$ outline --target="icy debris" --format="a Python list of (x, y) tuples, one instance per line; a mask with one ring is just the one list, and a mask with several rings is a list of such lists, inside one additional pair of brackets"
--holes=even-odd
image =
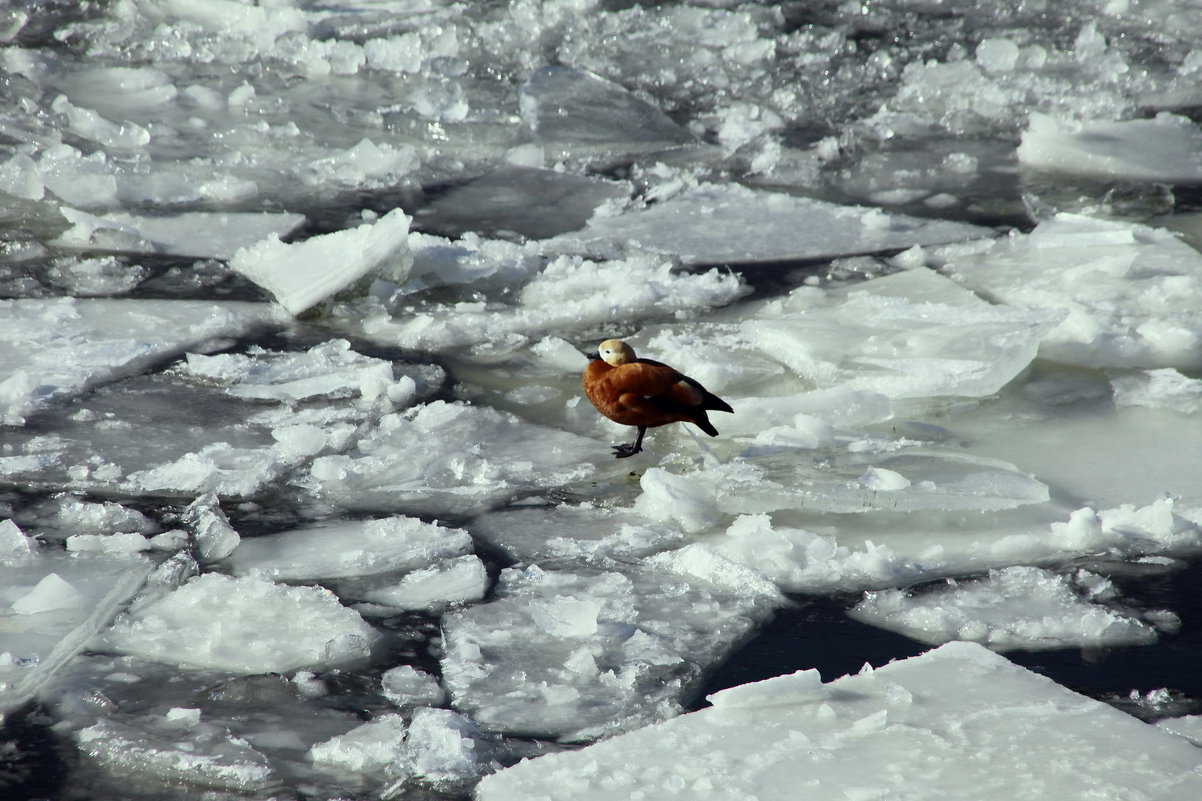
[(1202, 543), (1202, 526), (1175, 513), (1173, 498), (1163, 497), (1145, 506), (1126, 504), (1113, 508), (1096, 511), (1088, 506), (1074, 511), (1067, 522), (1052, 524), (1050, 542), (1063, 548), (1083, 553), (1097, 552), (1103, 549), (1128, 556), (1149, 553), (1186, 551)]
[(387, 670), (381, 677), (381, 692), (390, 702), (400, 707), (437, 706), (444, 704), (446, 700), (446, 692), (434, 677), (409, 665), (403, 665)]
[(592, 471), (592, 460), (597, 455), (594, 441), (550, 428), (529, 424), (508, 413), (457, 403), (438, 401), (382, 417), (377, 428), (362, 438), (350, 453), (317, 458), (304, 484), (319, 497), (348, 509), (362, 508), (419, 510), (433, 513), (479, 509), (528, 491), (581, 479)]
[(676, 714), (682, 695), (698, 681), (706, 665), (718, 659), (771, 612), (777, 595), (763, 596), (670, 571), (642, 568), (624, 573), (589, 570), (547, 571), (534, 567), (503, 570), (493, 601), (444, 617), (445, 652), (442, 675), (456, 706), (487, 729), (522, 736), (554, 737), (564, 740), (586, 740)]
[(1019, 161), (1024, 167), (1048, 171), (1093, 176), (1116, 180), (1162, 182), (1173, 184), (1202, 184), (1202, 130), (1186, 117), (1161, 111), (1154, 119), (1073, 123), (1058, 120), (1045, 114), (1032, 113), (1018, 150)]
[(441, 559), (459, 556), (472, 550), (471, 538), (465, 530), (440, 526), (410, 517), (388, 517), (372, 520), (348, 520), (289, 530), (243, 540), (228, 559), (229, 567), (235, 575), (262, 578), (285, 582), (303, 582), (417, 570)]
[(199, 350), (218, 337), (243, 335), (256, 326), (274, 322), (270, 308), (260, 304), (164, 300), (150, 304), (138, 301), (97, 299), (81, 300), (67, 298), (54, 300), (0, 300), (0, 331), (9, 346), (0, 355), (0, 421), (7, 425), (21, 425), (26, 415), (49, 403), (142, 370), (190, 349)]
[(168, 664), (219, 669), (242, 674), (285, 672), (299, 668), (327, 668), (366, 658), (377, 635), (355, 612), (340, 605), (331, 592), (312, 586), (286, 587), (253, 577), (233, 578), (211, 572), (196, 577), (170, 593), (119, 618), (104, 636), (105, 648)]
[(199, 497), (185, 509), (181, 519), (190, 534), (196, 555), (201, 564), (208, 564), (225, 558), (237, 548), (241, 539), (239, 534), (230, 524), (228, 518), (220, 507), (218, 497), (212, 492)]
[(897, 589), (871, 592), (849, 614), (854, 618), (934, 645), (958, 639), (978, 642), (995, 650), (1043, 650), (1070, 647), (1108, 647), (1151, 644), (1157, 640), (1157, 631), (1134, 613), (1093, 601), (1106, 601), (1110, 583), (1088, 574), (1067, 576), (1033, 567), (1014, 567), (990, 571), (985, 579), (949, 583), (944, 587), (918, 593)]
[(1202, 746), (1202, 715), (1187, 715), (1187, 716), (1164, 719), (1156, 723), (1157, 728), (1183, 738), (1197, 746)]
[(0, 521), (0, 567), (16, 566), (30, 563), (35, 557), (37, 542), (26, 536), (14, 521), (6, 519)]
[(609, 158), (676, 147), (697, 141), (690, 133), (677, 125), (661, 111), (617, 84), (591, 73), (567, 67), (557, 66), (536, 70), (519, 89), (519, 104), (523, 121), (531, 129), (537, 142), (550, 152), (554, 161), (566, 157)]
[[(0, 564), (0, 653), (7, 657), (0, 660), (0, 716), (24, 704), (74, 658), (127, 600), (139, 590), (150, 569), (150, 562), (138, 556), (73, 555), (36, 548), (11, 521), (0, 522), (0, 535), (9, 549)], [(24, 551), (16, 537), (27, 540)]]
[[(922, 797), (970, 797), (982, 801), (1129, 794), (1155, 801), (1169, 801), (1202, 793), (1194, 746), (1108, 706), (1077, 695), (972, 643), (955, 643), (860, 675), (843, 677), (816, 689), (807, 674), (778, 677), (737, 691), (755, 700), (755, 707), (746, 711), (723, 704), (635, 731), (577, 750), (526, 761), (485, 778), (476, 790), (480, 801), (531, 799), (591, 801), (645, 798), (703, 800), (733, 798), (786, 799), (805, 793), (847, 798)], [(800, 697), (792, 694), (802, 684)]]
[(1122, 406), (1139, 406), (1167, 409), (1187, 415), (1197, 413), (1202, 407), (1202, 379), (1189, 378), (1171, 367), (1115, 376), (1111, 380), (1115, 403)]
[(479, 558), (473, 555), (467, 555), (445, 560), (410, 572), (394, 584), (374, 588), (361, 594), (364, 601), (389, 607), (410, 610), (438, 610), (450, 605), (469, 603), (481, 600), (487, 591), (489, 582), (485, 566)]
[(548, 252), (579, 253), (594, 258), (611, 258), (637, 249), (677, 258), (686, 264), (729, 264), (827, 258), (990, 237), (991, 231), (973, 225), (887, 214), (877, 209), (835, 205), (828, 202), (742, 187), (737, 185), (701, 184), (644, 209), (593, 218), (581, 232), (560, 235), (544, 243)]
[(154, 547), (151, 541), (139, 533), (133, 532), (121, 532), (109, 534), (80, 534), (68, 536), (64, 543), (68, 552), (75, 553), (85, 553), (130, 554), (148, 550)]
[(731, 687), (708, 696), (706, 700), (715, 708), (725, 711), (749, 710), (776, 707), (793, 704), (819, 703), (830, 698), (831, 690), (822, 683), (821, 676), (817, 670), (809, 669), (762, 681)]
[(410, 725), (405, 757), (408, 769), (423, 781), (435, 784), (449, 783), (477, 777), (488, 768), (488, 754), (478, 728), (467, 717), (447, 709), (422, 708), (415, 711)]
[(243, 739), (234, 736), (222, 726), (205, 722), (196, 715), (176, 711), (160, 716), (147, 716), (125, 720), (107, 719), (76, 732), (76, 738), (82, 751), (101, 765), (107, 772), (142, 781), (149, 779), (172, 784), (183, 783), (218, 789), (251, 792), (267, 789), (278, 780), (267, 758)]
[(231, 268), (268, 290), (289, 314), (298, 315), (353, 284), (370, 273), (377, 272), (386, 278), (404, 281), (410, 266), (407, 249), (410, 218), (398, 208), (372, 223), (310, 238), (298, 243), (286, 244), (274, 235), (239, 250), (230, 261)]
[(159, 253), (198, 258), (231, 259), (241, 248), (251, 246), (268, 237), (284, 238), (305, 224), (305, 216), (292, 213), (186, 212), (173, 215), (149, 216), (118, 212), (98, 216), (63, 207), (59, 210), (73, 226), (53, 242), (61, 247), (88, 250), (96, 249), (140, 253)]
[(1028, 235), (1014, 234), (1007, 238), (961, 250), (954, 246), (936, 252), (946, 271), (967, 287), (1000, 303), (1059, 311), (1067, 316), (1042, 339), (1039, 356), (1067, 364), (1093, 367), (1198, 368), (1202, 360), (1202, 255), (1167, 231), (1138, 224), (1096, 219), (1061, 213), (1041, 223)]

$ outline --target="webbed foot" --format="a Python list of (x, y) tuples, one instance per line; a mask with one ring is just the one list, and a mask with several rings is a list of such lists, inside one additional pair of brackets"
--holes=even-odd
[(626, 458), (641, 452), (641, 445), (638, 443), (624, 444), (612, 446), (614, 452), (615, 458)]

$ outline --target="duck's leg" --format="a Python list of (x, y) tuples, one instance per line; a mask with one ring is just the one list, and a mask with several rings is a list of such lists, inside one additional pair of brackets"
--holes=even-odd
[(616, 458), (623, 458), (630, 457), (642, 451), (641, 445), (646, 431), (646, 426), (639, 426), (636, 441), (632, 444), (625, 444), (613, 446), (613, 450)]

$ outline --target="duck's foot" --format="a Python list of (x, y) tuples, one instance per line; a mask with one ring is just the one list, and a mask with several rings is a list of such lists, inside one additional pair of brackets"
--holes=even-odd
[(631, 444), (624, 444), (612, 446), (614, 452), (615, 458), (627, 458), (641, 452), (641, 446), (636, 442)]

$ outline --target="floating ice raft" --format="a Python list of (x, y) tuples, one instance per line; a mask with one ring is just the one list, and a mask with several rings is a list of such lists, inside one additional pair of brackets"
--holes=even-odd
[(477, 789), (478, 801), (543, 800), (726, 799), (971, 798), (975, 801), (1034, 801), (1107, 797), (1170, 801), (1202, 795), (1202, 757), (1193, 745), (1106, 705), (1078, 695), (974, 644), (957, 642), (885, 667), (823, 684), (815, 671), (805, 671), (727, 690), (710, 697), (713, 707), (572, 752), (525, 761), (484, 779)]

